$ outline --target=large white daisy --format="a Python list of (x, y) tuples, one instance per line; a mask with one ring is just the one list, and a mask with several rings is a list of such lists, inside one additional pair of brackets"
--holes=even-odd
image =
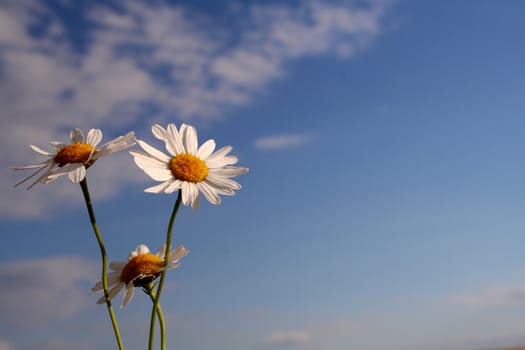
[(11, 167), (11, 169), (16, 170), (37, 169), (37, 171), (16, 184), (15, 187), (29, 180), (44, 170), (46, 171), (32, 183), (28, 188), (29, 189), (38, 183), (44, 184), (50, 182), (63, 175), (68, 175), (68, 178), (74, 183), (79, 183), (86, 177), (86, 169), (90, 166), (98, 159), (109, 154), (128, 148), (135, 144), (135, 139), (134, 132), (130, 132), (124, 136), (120, 136), (112, 140), (97, 148), (98, 145), (102, 139), (102, 132), (98, 129), (91, 129), (85, 140), (83, 132), (79, 129), (73, 129), (70, 133), (71, 143), (67, 144), (53, 140), (50, 144), (56, 148), (54, 153), (45, 151), (34, 145), (29, 146), (37, 153), (48, 158), (44, 161), (37, 164), (26, 166)]
[(136, 164), (151, 178), (162, 183), (144, 190), (145, 192), (156, 193), (171, 193), (177, 190), (182, 190), (182, 201), (184, 205), (191, 205), (195, 211), (199, 208), (201, 192), (210, 203), (217, 205), (221, 202), (219, 195), (235, 195), (234, 191), (242, 187), (232, 178), (247, 172), (248, 168), (230, 166), (238, 162), (238, 158), (229, 154), (233, 148), (228, 145), (214, 152), (216, 142), (212, 139), (205, 142), (199, 147), (197, 133), (194, 127), (182, 123), (179, 131), (174, 124), (169, 124), (166, 129), (156, 123), (152, 128), (152, 133), (156, 138), (165, 142), (165, 146), (170, 156), (167, 155), (143, 141), (136, 140), (145, 152), (137, 151), (130, 151), (134, 158)]
[[(127, 262), (110, 262), (109, 267), (112, 271), (108, 273), (107, 277), (109, 290), (108, 292), (110, 300), (116, 296), (122, 288), (126, 289), (124, 297), (120, 306), (121, 308), (127, 305), (134, 295), (134, 287), (145, 287), (159, 276), (162, 271), (176, 268), (180, 266), (179, 260), (189, 253), (188, 249), (181, 244), (169, 252), (168, 260), (168, 264), (164, 265), (166, 245), (163, 245), (155, 254), (151, 253), (146, 245), (139, 245), (129, 254)], [(95, 292), (103, 290), (103, 284), (100, 280), (91, 290)], [(96, 303), (101, 304), (105, 302), (105, 296), (102, 296)]]

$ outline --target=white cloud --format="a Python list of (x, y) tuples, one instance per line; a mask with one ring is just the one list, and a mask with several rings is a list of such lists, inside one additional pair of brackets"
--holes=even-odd
[(0, 267), (0, 279), (5, 282), (0, 285), (0, 324), (15, 324), (21, 326), (39, 325), (55, 319), (66, 319), (71, 317), (88, 306), (93, 305), (94, 301), (88, 294), (89, 290), (79, 286), (83, 282), (93, 283), (97, 278), (97, 264), (79, 257), (54, 257), (50, 258), (19, 261), (3, 263)]
[(265, 340), (268, 345), (285, 345), (306, 344), (311, 341), (311, 335), (309, 332), (302, 330), (301, 331), (297, 330), (291, 330), (287, 331), (277, 331), (273, 333)]
[[(369, 46), (381, 32), (384, 7), (373, 0), (366, 6), (355, 7), (319, 1), (305, 1), (295, 5), (254, 5), (241, 8), (237, 14), (232, 13), (227, 26), (220, 20), (188, 8), (160, 2), (117, 1), (121, 11), (102, 6), (93, 7), (88, 11), (87, 20), (93, 25), (85, 26), (83, 49), (79, 50), (72, 44), (76, 39), (58, 15), (37, 0), (18, 1), (8, 0), (0, 3), (0, 100), (1, 110), (0, 146), (5, 151), (0, 154), (0, 164), (6, 167), (30, 162), (29, 143), (43, 146), (53, 139), (63, 140), (71, 128), (101, 128), (110, 138), (125, 133), (138, 123), (148, 126), (154, 122), (162, 122), (168, 116), (186, 120), (216, 118), (230, 108), (250, 103), (276, 79), (285, 77), (288, 65), (295, 60), (306, 56), (323, 55), (349, 58)], [(12, 217), (33, 217), (57, 207), (49, 203), (71, 202), (73, 191), (57, 189), (56, 184), (52, 189), (31, 193), (34, 199), (30, 201), (14, 192), (0, 200), (0, 215)], [(99, 180), (114, 194), (121, 183), (120, 170), (111, 166)], [(16, 181), (16, 176), (0, 174), (0, 184), (5, 188)], [(141, 173), (133, 171), (126, 181), (145, 181)], [(42, 30), (38, 37), (32, 36), (27, 28), (36, 24)]]
[(366, 331), (366, 327), (357, 323), (345, 321), (328, 321), (311, 325), (302, 329), (286, 330), (276, 330), (263, 340), (264, 344), (274, 347), (297, 346), (314, 346), (316, 344), (321, 344), (329, 348), (328, 344), (331, 344), (347, 337)]
[(260, 149), (269, 150), (275, 150), (300, 146), (305, 144), (311, 140), (311, 136), (304, 134), (285, 134), (281, 135), (276, 135), (261, 137), (255, 140), (255, 144), (256, 148)]
[(525, 287), (516, 287), (514, 288), (503, 288), (488, 290), (481, 293), (471, 294), (467, 294), (456, 296), (451, 299), (453, 303), (463, 305), (481, 307), (489, 306), (520, 305), (525, 304)]

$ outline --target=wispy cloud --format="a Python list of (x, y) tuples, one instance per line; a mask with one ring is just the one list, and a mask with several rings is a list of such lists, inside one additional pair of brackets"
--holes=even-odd
[(301, 146), (307, 143), (311, 140), (311, 136), (306, 134), (283, 134), (281, 135), (277, 135), (267, 136), (261, 137), (255, 140), (255, 144), (256, 148), (264, 150), (276, 150), (288, 148)]
[(525, 287), (516, 287), (514, 288), (503, 288), (488, 290), (484, 292), (473, 294), (467, 294), (455, 296), (450, 300), (454, 303), (463, 305), (480, 307), (491, 306), (516, 305), (525, 304)]
[(273, 333), (267, 338), (265, 342), (269, 345), (289, 345), (302, 344), (306, 344), (310, 342), (312, 337), (310, 333), (306, 331), (302, 330), (291, 330), (287, 331), (277, 331)]
[[(224, 19), (214, 18), (188, 7), (177, 6), (163, 2), (117, 1), (114, 8), (94, 4), (88, 9), (85, 20), (88, 25), (81, 29), (83, 39), (78, 46), (71, 43), (79, 40), (58, 14), (37, 0), (20, 1), (8, 0), (0, 3), (0, 98), (1, 110), (0, 146), (7, 151), (0, 154), (0, 164), (5, 166), (23, 164), (29, 161), (27, 144), (45, 145), (50, 140), (64, 138), (70, 128), (79, 127), (85, 130), (94, 127), (102, 128), (112, 137), (126, 132), (139, 122), (146, 126), (175, 116), (181, 120), (217, 118), (231, 108), (251, 103), (272, 81), (285, 77), (290, 62), (306, 56), (327, 55), (348, 59), (367, 48), (381, 32), (385, 7), (375, 1), (363, 2), (359, 7), (313, 0), (291, 5), (263, 5), (237, 6), (228, 16), (228, 26)], [(53, 208), (43, 199), (35, 199), (28, 209), (14, 203), (21, 198), (14, 194), (2, 197), (0, 215), (29, 217)], [(107, 188), (118, 189), (117, 182), (123, 172), (112, 166), (100, 180)], [(41, 197), (53, 196), (55, 204), (70, 199), (70, 191), (43, 191)], [(0, 185), (4, 188), (15, 182), (15, 176), (1, 174)], [(131, 172), (126, 181), (143, 181), (143, 174)]]
[(66, 319), (74, 315), (88, 306), (93, 304), (94, 300), (88, 296), (88, 289), (79, 287), (79, 283), (88, 281), (91, 283), (97, 279), (96, 263), (77, 257), (55, 257), (43, 259), (10, 262), (0, 265), (0, 279), (7, 282), (0, 285), (0, 324), (27, 326), (40, 325), (55, 319)]
[(276, 330), (263, 340), (263, 343), (268, 346), (274, 347), (305, 346), (310, 346), (314, 344), (320, 344), (327, 345), (339, 341), (343, 338), (363, 332), (367, 329), (363, 326), (354, 322), (342, 321), (332, 321), (330, 322), (318, 323), (304, 328), (298, 329)]

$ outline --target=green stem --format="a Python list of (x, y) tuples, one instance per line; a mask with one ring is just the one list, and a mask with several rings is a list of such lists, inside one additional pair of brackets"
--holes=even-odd
[[(166, 330), (165, 321), (162, 309), (159, 303), (157, 303), (156, 313), (158, 318), (159, 324), (161, 331), (161, 335), (166, 333)], [(153, 284), (150, 283), (144, 288), (145, 292), (149, 295), (153, 304), (154, 305), (155, 305), (156, 295), (154, 291)], [(150, 323), (150, 342), (154, 335), (154, 326), (153, 329)]]
[[(177, 199), (173, 208), (168, 227), (166, 239), (166, 245), (164, 259), (164, 266), (167, 266), (169, 261), (169, 255), (171, 248), (171, 244), (173, 225), (179, 208), (182, 200), (182, 192), (183, 191), (179, 190)], [(161, 273), (156, 295), (154, 299), (150, 322), (150, 326), (149, 345), (148, 349), (153, 350), (153, 345), (155, 316), (158, 306), (165, 279), (166, 269), (164, 269)], [(161, 330), (161, 349), (166, 350), (166, 341), (165, 330)]]
[(102, 260), (102, 281), (104, 294), (108, 311), (111, 321), (115, 335), (119, 350), (123, 350), (124, 348), (114, 312), (111, 303), (108, 292), (107, 269), (107, 256), (104, 244), (98, 226), (96, 222), (95, 216), (89, 192), (86, 178), (80, 182), (80, 184), (84, 197), (89, 215), (91, 224), (97, 240), (100, 249)]

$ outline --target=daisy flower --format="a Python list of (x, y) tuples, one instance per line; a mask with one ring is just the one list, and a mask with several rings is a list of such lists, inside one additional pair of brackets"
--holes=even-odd
[[(124, 297), (120, 306), (122, 308), (128, 304), (134, 295), (134, 287), (144, 287), (157, 278), (163, 270), (178, 268), (180, 265), (179, 260), (189, 253), (188, 249), (181, 244), (169, 252), (167, 267), (164, 263), (166, 245), (164, 244), (155, 254), (151, 253), (146, 245), (138, 245), (135, 250), (130, 253), (127, 262), (110, 262), (109, 267), (112, 271), (108, 273), (107, 277), (109, 290), (108, 292), (110, 300), (116, 296), (122, 288), (126, 289)], [(100, 280), (92, 289), (94, 292), (103, 290), (103, 284)], [(105, 296), (102, 296), (96, 303), (101, 304), (105, 302)]]
[(230, 166), (238, 162), (238, 158), (229, 154), (233, 148), (230, 146), (226, 146), (214, 152), (216, 142), (212, 139), (206, 141), (199, 148), (197, 133), (194, 127), (184, 124), (183, 123), (178, 131), (175, 124), (169, 124), (166, 129), (156, 123), (152, 128), (152, 133), (156, 138), (165, 142), (165, 146), (170, 156), (140, 140), (136, 141), (145, 152), (137, 151), (130, 151), (134, 158), (136, 164), (151, 178), (162, 183), (145, 189), (145, 192), (154, 193), (171, 193), (177, 190), (182, 190), (182, 201), (184, 205), (191, 205), (195, 211), (199, 208), (201, 192), (210, 203), (217, 205), (222, 201), (219, 195), (235, 195), (234, 191), (242, 187), (232, 178), (247, 172), (248, 168)]
[(63, 175), (68, 175), (68, 178), (74, 183), (79, 183), (86, 177), (86, 169), (90, 166), (98, 159), (109, 154), (128, 148), (135, 144), (135, 139), (134, 132), (130, 132), (124, 136), (120, 136), (112, 140), (97, 148), (102, 138), (102, 132), (98, 129), (91, 129), (85, 140), (83, 132), (79, 129), (73, 129), (70, 133), (71, 143), (67, 144), (56, 141), (50, 142), (56, 149), (54, 153), (45, 151), (34, 145), (29, 145), (36, 153), (49, 158), (40, 163), (27, 166), (11, 167), (11, 169), (16, 170), (37, 169), (37, 171), (16, 184), (15, 187), (29, 180), (45, 169), (44, 173), (33, 182), (28, 188), (29, 189), (38, 183), (46, 184)]

